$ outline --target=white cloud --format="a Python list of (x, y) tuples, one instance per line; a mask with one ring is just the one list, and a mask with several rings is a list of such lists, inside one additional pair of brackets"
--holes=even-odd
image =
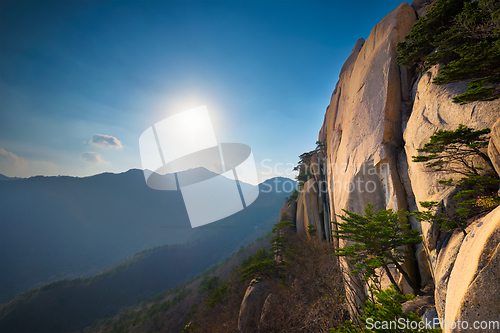
[(90, 144), (103, 148), (112, 148), (119, 149), (123, 148), (121, 141), (119, 140), (115, 137), (107, 135), (101, 134), (95, 134), (89, 142)]
[(17, 155), (2, 148), (0, 148), (0, 173), (12, 177), (28, 177), (38, 175), (57, 175), (57, 166), (52, 163), (43, 161), (35, 161), (27, 160)]
[(111, 163), (102, 159), (99, 153), (95, 152), (85, 152), (81, 155), (82, 159), (83, 159), (89, 163), (94, 164), (109, 164)]
[(26, 168), (28, 164), (26, 160), (10, 152), (9, 152), (2, 148), (0, 148), (0, 165), (8, 165), (19, 168)]

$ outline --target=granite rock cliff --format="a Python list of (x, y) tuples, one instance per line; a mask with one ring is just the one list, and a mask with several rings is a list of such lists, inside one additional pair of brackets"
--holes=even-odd
[[(405, 2), (384, 18), (372, 31), (367, 40), (359, 39), (342, 68), (337, 85), (332, 95), (319, 136), (322, 148), (314, 153), (308, 163), (312, 177), (302, 185), (297, 202), (283, 207), (294, 218), (298, 232), (307, 232), (308, 225), (314, 225), (321, 239), (333, 242), (341, 248), (346, 242), (332, 239), (331, 232), (334, 225), (330, 222), (345, 209), (360, 214), (369, 202), (379, 209), (413, 211), (421, 209), (419, 201), (441, 201), (447, 209), (452, 209), (450, 201), (452, 194), (449, 188), (438, 184), (438, 180), (450, 178), (450, 174), (428, 172), (422, 163), (414, 163), (411, 159), (437, 129), (452, 130), (463, 124), (476, 129), (492, 128), (488, 154), (497, 172), (500, 173), (500, 100), (488, 102), (476, 102), (460, 105), (452, 102), (452, 98), (466, 90), (467, 81), (437, 86), (431, 82), (439, 71), (439, 65), (417, 75), (399, 66), (396, 60), (397, 55), (396, 46), (411, 30), (419, 15), (423, 15), (432, 1), (415, 1), (411, 6)], [(479, 217), (469, 225), (466, 238), (461, 232), (441, 233), (436, 225), (411, 219), (411, 227), (422, 232), (423, 242), (414, 248), (407, 248), (407, 258), (404, 267), (416, 284), (435, 286), (435, 305), (439, 318), (448, 321), (498, 320), (500, 316), (500, 304), (498, 272), (500, 253), (500, 206), (485, 216)], [(363, 302), (363, 288), (354, 288), (361, 284), (346, 272), (344, 279), (348, 298), (352, 303), (351, 315), (355, 315), (355, 307)], [(399, 279), (403, 292), (414, 292)], [(349, 272), (349, 266), (343, 261), (344, 271)], [(445, 332), (459, 331), (445, 328)]]

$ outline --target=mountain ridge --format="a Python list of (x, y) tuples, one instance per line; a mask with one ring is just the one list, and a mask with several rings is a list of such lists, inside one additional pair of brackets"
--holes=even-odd
[[(19, 293), (38, 286), (65, 278), (71, 278), (91, 276), (134, 255), (138, 252), (165, 244), (181, 243), (187, 240), (203, 236), (202, 232), (191, 229), (180, 191), (160, 191), (149, 189), (145, 183), (142, 169), (131, 169), (122, 173), (103, 173), (85, 177), (59, 176), (38, 176), (12, 181), (0, 181), (0, 251), (1, 255), (0, 268), (0, 302), (6, 302)], [(25, 271), (28, 266), (31, 272)]]

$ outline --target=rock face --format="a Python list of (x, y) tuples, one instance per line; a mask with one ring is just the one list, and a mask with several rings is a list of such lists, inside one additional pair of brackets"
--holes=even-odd
[(438, 193), (449, 188), (438, 184), (438, 180), (448, 179), (453, 176), (458, 177), (459, 175), (452, 175), (445, 173), (429, 172), (424, 163), (412, 163), (412, 156), (418, 155), (417, 149), (422, 148), (432, 134), (439, 129), (448, 130), (455, 130), (461, 123), (475, 129), (492, 128), (500, 116), (500, 100), (489, 102), (476, 102), (460, 105), (452, 102), (452, 98), (466, 90), (467, 82), (454, 83), (439, 86), (432, 83), (438, 72), (438, 65), (422, 75), (415, 87), (416, 88), (413, 108), (410, 116), (404, 128), (405, 151), (408, 163), (408, 173), (416, 203), (423, 201), (427, 201)]
[(500, 119), (498, 119), (495, 124), (491, 127), (491, 138), (488, 147), (488, 154), (494, 166), (497, 173), (500, 174)]
[(397, 209), (405, 207), (404, 194), (400, 199), (395, 194), (404, 190), (397, 175), (395, 148), (402, 144), (401, 121), (400, 109), (403, 101), (401, 91), (402, 83), (400, 68), (396, 61), (396, 45), (409, 33), (416, 18), (414, 11), (407, 3), (403, 3), (374, 27), (370, 35), (358, 52), (359, 42), (344, 66), (336, 88), (332, 96), (319, 137), (320, 141), (326, 143), (327, 153), (328, 189), (331, 203), (332, 215), (341, 213), (344, 208), (357, 213), (362, 213), (367, 203), (374, 203), (377, 209), (388, 207)]
[(435, 298), (437, 314), (443, 319), (445, 311), (448, 282), (464, 237), (463, 233), (456, 230), (453, 234), (449, 235), (443, 245), (438, 257), (436, 266), (437, 268), (434, 275), (435, 287)]
[[(488, 148), (488, 154), (496, 171), (500, 174), (500, 100), (488, 102), (476, 102), (460, 105), (452, 102), (453, 97), (466, 91), (467, 81), (437, 86), (431, 82), (439, 73), (439, 66), (435, 66), (428, 71), (415, 77), (397, 65), (396, 45), (410, 32), (418, 14), (423, 16), (434, 0), (415, 0), (411, 7), (406, 3), (402, 4), (375, 26), (367, 40), (360, 39), (342, 68), (319, 134), (319, 141), (325, 146), (312, 157), (311, 171), (314, 177), (303, 184), (297, 201), (296, 224), (298, 232), (307, 232), (308, 225), (315, 225), (319, 236), (334, 243), (336, 247), (346, 246), (345, 241), (328, 238), (334, 225), (328, 222), (343, 214), (343, 209), (362, 215), (367, 204), (373, 204), (375, 209), (421, 210), (420, 201), (439, 201), (448, 212), (457, 208), (453, 200), (454, 189), (439, 185), (438, 180), (460, 177), (456, 175), (428, 171), (423, 163), (414, 163), (413, 158), (437, 129), (454, 130), (461, 124), (477, 129), (492, 128), (491, 138)], [(422, 232), (423, 242), (415, 248), (406, 248), (407, 259), (403, 266), (415, 282), (430, 286), (435, 285), (435, 308), (429, 304), (429, 317), (437, 315), (446, 321), (461, 320), (500, 320), (499, 275), (500, 207), (468, 226), (467, 238), (460, 232), (442, 233), (437, 225), (410, 219), (411, 227)], [(349, 274), (349, 265), (340, 257), (352, 317), (356, 315), (356, 307), (363, 302), (364, 287), (359, 280)], [(400, 281), (401, 287), (405, 292), (413, 292)]]
[[(397, 150), (403, 143), (401, 123), (401, 109), (405, 99), (410, 95), (401, 91), (409, 91), (408, 75), (398, 65), (396, 59), (396, 46), (409, 33), (416, 18), (415, 12), (407, 3), (403, 3), (374, 27), (366, 42), (359, 40), (343, 68), (335, 90), (332, 96), (319, 137), (320, 141), (326, 144), (326, 152), (325, 167), (327, 178), (330, 215), (334, 217), (343, 213), (342, 208), (362, 215), (367, 204), (372, 203), (376, 209), (391, 208), (396, 210), (407, 208), (406, 195), (397, 171)], [(415, 267), (408, 263), (407, 270), (412, 278), (419, 279)], [(361, 303), (363, 299), (357, 299), (353, 292), (349, 297), (355, 303)], [(349, 285), (359, 285), (359, 281), (352, 281), (352, 277), (346, 276)], [(346, 245), (341, 239), (339, 246)]]
[[(431, 201), (444, 202), (446, 207), (452, 195), (449, 187), (439, 185), (438, 181), (451, 178), (460, 179), (461, 175), (436, 172), (431, 172), (426, 168), (424, 163), (414, 163), (411, 157), (419, 154), (417, 149), (422, 148), (432, 134), (439, 129), (448, 130), (455, 130), (461, 123), (475, 129), (490, 128), (500, 117), (500, 101), (486, 102), (476, 102), (460, 105), (452, 102), (453, 97), (465, 91), (467, 86), (466, 82), (453, 83), (439, 86), (431, 82), (438, 75), (439, 66), (435, 66), (421, 76), (413, 88), (413, 107), (407, 121), (403, 121), (402, 125), (404, 130), (404, 152), (400, 155), (401, 166), (405, 171), (403, 176), (410, 210), (413, 211), (422, 209), (418, 203), (422, 201)], [(422, 276), (429, 274), (433, 275), (436, 268), (437, 257), (440, 249), (436, 247), (437, 238), (439, 232), (435, 226), (425, 222), (421, 223), (411, 220), (413, 228), (419, 229), (422, 233), (424, 241), (416, 254)], [(426, 267), (430, 267), (430, 272), (426, 273)]]
[(272, 310), (275, 305), (276, 301), (276, 298), (274, 294), (269, 294), (266, 298), (263, 306), (259, 323), (259, 327), (258, 325), (260, 331), (266, 331), (266, 327), (272, 320)]
[(269, 293), (267, 286), (264, 282), (259, 282), (256, 280), (252, 280), (249, 287), (247, 289), (240, 307), (240, 311), (238, 321), (238, 330), (242, 333), (249, 333), (256, 332), (261, 318), (261, 314), (264, 303)]
[[(470, 325), (477, 320), (500, 320), (500, 304), (499, 300), (500, 282), (499, 268), (500, 260), (499, 256), (500, 242), (500, 207), (498, 207), (483, 218), (478, 220), (468, 228), (468, 233), (461, 245), (448, 282), (444, 318), (445, 322), (460, 321), (468, 321)], [(453, 332), (459, 330), (452, 330), (444, 327), (444, 332)]]
[(321, 238), (323, 237), (322, 226), (322, 220), (320, 215), (322, 212), (322, 208), (319, 200), (319, 190), (318, 185), (314, 179), (309, 179), (302, 187), (302, 188), (297, 201), (297, 231), (307, 233), (309, 225), (314, 225), (319, 234), (321, 232)]
[(293, 201), (295, 202), (289, 203), (285, 202), (280, 211), (280, 221), (286, 219), (290, 221), (295, 225), (296, 225), (297, 204), (297, 201)]

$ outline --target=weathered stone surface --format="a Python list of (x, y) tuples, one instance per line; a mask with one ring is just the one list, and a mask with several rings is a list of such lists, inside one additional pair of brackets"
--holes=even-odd
[(276, 297), (274, 294), (270, 293), (266, 298), (266, 299), (262, 308), (261, 315), (259, 323), (259, 327), (262, 331), (272, 320), (272, 311), (275, 304), (277, 302)]
[(425, 295), (423, 296), (418, 296), (413, 299), (402, 304), (402, 308), (403, 312), (407, 313), (407, 314), (411, 312), (417, 314), (424, 313), (427, 308), (434, 305), (434, 297), (431, 295)]
[[(453, 83), (439, 86), (432, 83), (433, 78), (438, 74), (439, 66), (435, 66), (422, 75), (414, 88), (414, 102), (411, 114), (404, 126), (405, 153), (407, 160), (405, 164), (405, 187), (408, 193), (412, 193), (409, 203), (409, 209), (413, 211), (421, 208), (418, 202), (425, 201), (434, 201), (443, 202), (448, 210), (454, 210), (453, 203), (449, 198), (452, 194), (450, 188), (439, 184), (438, 181), (454, 177), (461, 178), (461, 176), (446, 173), (432, 172), (426, 168), (424, 163), (414, 163), (411, 157), (419, 154), (417, 150), (429, 141), (429, 137), (438, 129), (455, 130), (461, 123), (476, 129), (491, 127), (499, 119), (500, 101), (486, 102), (477, 102), (460, 105), (452, 102), (453, 97), (465, 91), (467, 86), (466, 82)], [(433, 269), (437, 253), (434, 249), (438, 234), (437, 227), (429, 223), (422, 223), (417, 227), (412, 219), (412, 225), (421, 230), (427, 250), (427, 255), (432, 270)], [(416, 252), (416, 257), (421, 258), (424, 254)], [(424, 267), (423, 263), (419, 262), (420, 270)], [(438, 306), (438, 314), (440, 310)]]
[(437, 260), (434, 271), (435, 293), (435, 299), (436, 309), (440, 318), (444, 318), (448, 282), (456, 260), (459, 251), (465, 235), (459, 231), (455, 231), (454, 233), (449, 235), (442, 247), (437, 258)]
[(351, 54), (345, 62), (342, 67), (339, 76), (340, 76), (353, 65), (357, 58), (357, 57), (365, 42), (364, 38), (360, 38), (356, 43), (351, 53)]
[(437, 313), (437, 311), (435, 307), (429, 307), (422, 316), (421, 318), (425, 323), (429, 323), (429, 326), (433, 328), (439, 328), (440, 326), (439, 321), (439, 317)]
[(256, 332), (261, 316), (262, 309), (265, 301), (269, 293), (266, 283), (253, 280), (252, 281), (247, 289), (240, 307), (238, 322), (238, 330), (242, 333), (249, 333)]
[[(500, 322), (500, 244), (498, 244), (487, 265), (479, 272), (477, 276), (469, 286), (462, 299), (462, 303), (456, 314), (456, 318), (469, 323), (476, 321), (489, 323), (493, 321)], [(481, 332), (491, 333), (500, 331), (500, 326), (490, 326), (486, 328), (481, 328)], [(464, 329), (456, 329), (451, 332), (470, 332), (470, 330)]]
[(436, 0), (415, 0), (411, 3), (411, 7), (417, 12), (418, 16), (424, 16), (426, 11), (430, 8), (431, 4)]
[[(343, 208), (362, 215), (367, 204), (372, 203), (376, 209), (388, 208), (403, 209), (407, 208), (406, 195), (397, 171), (397, 148), (402, 145), (401, 108), (403, 97), (401, 87), (408, 81), (406, 75), (403, 81), (397, 59), (396, 45), (409, 33), (416, 18), (414, 10), (405, 2), (388, 15), (374, 28), (359, 52), (359, 41), (343, 68), (325, 116), (324, 123), (319, 135), (319, 140), (326, 144), (328, 193), (330, 200), (330, 216), (335, 219), (336, 214), (341, 215)], [(346, 280), (348, 285), (358, 285), (359, 281), (347, 275)], [(355, 302), (356, 297), (347, 285), (349, 299)], [(418, 275), (414, 266), (409, 272), (411, 276)], [(347, 245), (341, 239), (338, 246)], [(357, 299), (358, 305), (363, 299)], [(347, 265), (341, 263), (346, 269)]]
[(453, 83), (439, 86), (432, 83), (432, 79), (437, 76), (439, 66), (435, 66), (423, 74), (418, 83), (412, 112), (404, 130), (405, 149), (408, 162), (408, 173), (417, 205), (421, 201), (428, 201), (430, 197), (449, 188), (438, 184), (438, 180), (444, 180), (457, 175), (441, 172), (431, 172), (425, 167), (425, 163), (414, 163), (411, 158), (420, 154), (416, 150), (421, 148), (429, 141), (429, 137), (438, 129), (449, 130), (455, 130), (460, 123), (476, 129), (491, 128), (500, 116), (500, 100), (489, 102), (476, 102), (460, 105), (452, 102), (453, 97), (465, 91), (467, 86), (466, 82)]
[[(463, 105), (453, 103), (451, 98), (467, 90), (467, 82), (455, 83), (438, 86), (431, 83), (437, 75), (440, 67), (436, 66), (419, 76), (417, 82), (411, 89), (412, 76), (397, 65), (396, 45), (409, 33), (416, 18), (415, 11), (422, 15), (429, 7), (433, 0), (415, 0), (411, 7), (405, 2), (388, 15), (374, 28), (366, 41), (359, 40), (342, 69), (319, 135), (319, 140), (326, 144), (325, 156), (329, 215), (335, 220), (335, 215), (342, 215), (343, 208), (362, 215), (368, 202), (373, 204), (375, 209), (387, 208), (416, 210), (420, 208), (419, 201), (441, 201), (447, 213), (454, 210), (453, 189), (438, 184), (439, 180), (457, 176), (443, 173), (429, 172), (423, 163), (413, 163), (412, 156), (418, 155), (417, 149), (422, 147), (437, 129), (454, 130), (460, 123), (476, 129), (491, 127), (492, 131), (488, 152), (496, 168), (500, 171), (500, 101), (470, 103)], [(470, 234), (465, 240), (460, 232), (453, 233), (442, 246), (447, 233), (440, 233), (438, 226), (427, 223), (421, 223), (410, 217), (412, 227), (422, 232), (425, 241), (417, 247), (415, 255), (423, 282), (431, 286), (434, 279), (436, 304), (435, 313), (428, 312), (430, 317), (439, 314), (442, 319), (454, 320), (458, 313), (467, 314), (462, 298), (466, 294), (481, 300), (482, 304), (494, 304), (477, 288), (471, 289), (479, 278), (481, 269), (488, 267), (495, 268), (493, 253), (493, 231), (475, 223), (469, 229)], [(315, 224), (318, 228), (322, 206), (317, 194), (312, 193), (318, 189), (317, 179), (306, 182), (307, 190), (299, 195), (297, 210), (297, 229), (306, 233), (308, 224)], [(363, 301), (363, 288), (355, 277), (345, 274), (346, 291), (352, 310)], [(410, 259), (406, 263), (410, 276), (418, 278), (417, 269)], [(344, 272), (350, 271), (347, 263), (341, 257), (340, 264)], [(482, 287), (489, 285), (487, 279), (483, 278)], [(348, 245), (343, 239), (336, 246)], [(468, 244), (472, 242), (476, 245), (473, 250)], [(484, 219), (491, 219), (493, 212)], [(469, 268), (463, 266), (469, 260)]]
[(332, 96), (319, 137), (327, 145), (327, 163), (331, 216), (342, 213), (342, 209), (347, 209), (356, 213), (362, 213), (367, 203), (374, 203), (378, 209), (388, 207), (397, 209), (406, 207), (404, 191), (397, 173), (395, 148), (402, 143), (400, 110), (401, 104), (401, 89), (400, 70), (396, 60), (396, 44), (404, 39), (416, 19), (414, 11), (407, 3), (403, 3), (386, 17), (375, 27), (359, 52), (354, 50), (347, 65), (341, 74), (336, 88)]
[(285, 202), (280, 211), (280, 221), (284, 215), (283, 214), (287, 217), (289, 221), (290, 221), (294, 224), (296, 224), (297, 202), (297, 201), (295, 201), (289, 204)]
[(297, 231), (307, 233), (308, 227), (310, 225), (314, 225), (318, 233), (318, 237), (323, 238), (322, 229), (322, 224), (323, 222), (320, 215), (322, 208), (318, 203), (319, 191), (318, 183), (313, 179), (309, 179), (300, 190), (297, 202), (297, 211), (296, 222)]
[[(462, 243), (448, 281), (444, 319), (448, 322), (459, 320), (471, 323), (480, 318), (490, 318), (487, 320), (500, 320), (500, 302), (498, 268), (499, 261), (498, 248), (500, 241), (500, 206), (467, 228), (468, 233)], [(454, 331), (444, 328), (444, 333)]]
[[(491, 128), (490, 141), (488, 147), (488, 153), (489, 157), (492, 162), (497, 173), (500, 175), (500, 114), (498, 116), (499, 118)], [(499, 109), (498, 112), (500, 113)]]

